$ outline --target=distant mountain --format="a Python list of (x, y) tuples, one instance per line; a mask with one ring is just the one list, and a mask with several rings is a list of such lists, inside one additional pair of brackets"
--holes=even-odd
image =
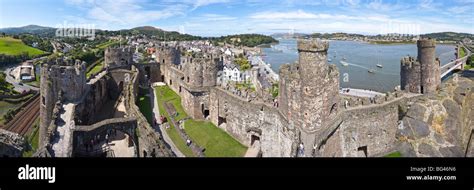
[(54, 35), (56, 29), (51, 27), (47, 27), (35, 25), (29, 25), (25, 26), (19, 27), (1, 28), (0, 31), (1, 32), (3, 32), (7, 34), (12, 35), (26, 33), (34, 34), (39, 35)]
[(137, 27), (130, 29), (132, 30), (147, 31), (162, 31), (164, 30), (151, 26), (140, 26), (142, 27)]

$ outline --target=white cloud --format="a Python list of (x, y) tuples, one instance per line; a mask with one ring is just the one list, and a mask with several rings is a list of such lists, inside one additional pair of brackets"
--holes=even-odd
[(202, 15), (197, 19), (204, 21), (224, 21), (235, 20), (238, 18), (229, 16), (217, 14), (204, 14)]
[(156, 4), (147, 0), (67, 0), (68, 3), (84, 10), (86, 18), (93, 22), (100, 23), (103, 25), (119, 24), (125, 26), (135, 26), (141, 24), (145, 24), (149, 22), (167, 18), (174, 16), (183, 15), (188, 7), (181, 4), (159, 5), (156, 8)]

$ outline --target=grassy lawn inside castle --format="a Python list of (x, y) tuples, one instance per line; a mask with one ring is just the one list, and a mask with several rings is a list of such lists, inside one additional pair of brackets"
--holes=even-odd
[[(208, 157), (234, 157), (243, 156), (245, 153), (247, 148), (234, 139), (223, 130), (218, 128), (210, 122), (206, 121), (198, 121), (191, 119), (185, 120), (184, 129), (188, 135), (189, 135), (193, 142), (206, 149), (204, 153)], [(178, 114), (174, 119), (177, 121), (188, 117), (181, 104), (181, 98), (167, 86), (160, 86), (155, 88), (160, 112), (163, 115), (170, 121), (170, 115), (165, 111), (164, 102), (168, 102), (173, 104)], [(175, 144), (185, 156), (195, 156), (191, 150), (180, 136), (172, 124), (170, 122), (170, 128), (166, 131)]]

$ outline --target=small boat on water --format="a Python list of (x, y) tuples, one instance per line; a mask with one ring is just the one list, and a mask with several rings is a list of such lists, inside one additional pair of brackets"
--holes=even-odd
[(340, 63), (344, 66), (348, 66), (349, 64), (349, 63), (344, 61), (340, 61)]
[(373, 73), (376, 72), (372, 69), (369, 69), (368, 71), (369, 73)]
[(328, 62), (332, 62), (332, 58), (331, 60), (329, 57)]
[(384, 67), (380, 64), (375, 65), (380, 68), (382, 68)]

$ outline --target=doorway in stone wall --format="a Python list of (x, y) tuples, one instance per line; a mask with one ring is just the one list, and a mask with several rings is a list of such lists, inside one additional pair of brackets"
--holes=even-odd
[(209, 116), (209, 110), (205, 108), (204, 104), (201, 104), (201, 108), (203, 116), (205, 119)]
[(362, 147), (358, 147), (357, 152), (358, 150), (357, 154), (358, 152), (358, 157), (368, 157), (367, 146), (360, 146)]
[(251, 135), (251, 146), (255, 144), (254, 143), (257, 141), (260, 141), (260, 137), (255, 135)]

